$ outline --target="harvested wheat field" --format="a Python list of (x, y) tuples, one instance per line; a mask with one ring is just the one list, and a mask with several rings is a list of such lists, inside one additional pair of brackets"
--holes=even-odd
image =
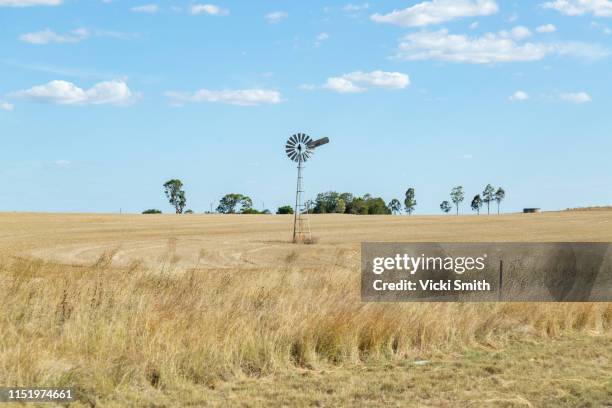
[(78, 397), (77, 406), (405, 406), (436, 407), (475, 406), (507, 407), (612, 406), (612, 304), (365, 304), (360, 299), (359, 245), (363, 241), (541, 241), (612, 241), (612, 210), (490, 216), (424, 216), (420, 217), (320, 215), (310, 217), (316, 243), (299, 246), (290, 244), (291, 216), (0, 214), (0, 335), (0, 384), (75, 387)]

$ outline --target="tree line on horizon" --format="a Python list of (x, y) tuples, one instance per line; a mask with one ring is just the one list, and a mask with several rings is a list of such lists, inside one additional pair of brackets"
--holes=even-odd
[[(501, 186), (497, 190), (490, 184), (487, 185), (481, 194), (476, 194), (471, 201), (471, 209), (479, 215), (482, 207), (486, 204), (487, 208), (487, 214), (490, 214), (490, 206), (492, 202), (497, 202), (497, 214), (500, 214), (500, 207), (501, 203), (505, 198), (506, 192)], [(452, 188), (450, 195), (451, 201), (455, 206), (457, 216), (459, 213), (459, 205), (464, 201), (465, 193), (462, 185)], [(441, 212), (448, 213), (453, 209), (449, 201), (445, 200), (440, 205)]]
[[(333, 191), (318, 194), (315, 199), (306, 201), (306, 212), (313, 214), (342, 214), (365, 215), (380, 215), (401, 214), (403, 209), (410, 216), (415, 210), (417, 205), (415, 189), (411, 187), (405, 192), (403, 206), (399, 199), (392, 199), (388, 204), (380, 197), (375, 197), (369, 194), (361, 196), (356, 196), (351, 193), (340, 193)], [(249, 196), (236, 193), (230, 193), (221, 198), (215, 212), (223, 214), (271, 214), (270, 210), (264, 209), (260, 211), (253, 208), (253, 201)], [(176, 214), (190, 214), (194, 212), (189, 209), (185, 210), (187, 200), (182, 181), (178, 179), (172, 179), (163, 184), (163, 191), (169, 203), (175, 210)], [(499, 215), (501, 202), (505, 199), (505, 190), (501, 187), (495, 189), (491, 184), (487, 184), (482, 193), (474, 196), (471, 203), (471, 209), (479, 214), (482, 207), (486, 204), (488, 214), (490, 214), (490, 206), (492, 202), (497, 202), (497, 211)], [(460, 204), (465, 200), (465, 194), (463, 186), (457, 186), (450, 191), (450, 201), (444, 200), (440, 205), (441, 212), (450, 213), (453, 202), (458, 216)], [(275, 214), (294, 214), (294, 209), (290, 204), (278, 208)], [(159, 209), (147, 209), (142, 214), (162, 214)]]

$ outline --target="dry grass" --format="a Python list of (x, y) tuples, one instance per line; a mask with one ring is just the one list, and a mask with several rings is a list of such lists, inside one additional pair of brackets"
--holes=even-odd
[[(406, 374), (411, 362), (423, 358), (443, 360), (441, 356), (463, 355), (477, 349), (496, 350), (527, 340), (540, 344), (549, 338), (568, 339), (594, 335), (609, 337), (612, 330), (612, 304), (365, 304), (360, 301), (358, 261), (355, 250), (361, 236), (397, 239), (403, 232), (389, 222), (420, 229), (413, 235), (438, 234), (445, 229), (457, 234), (446, 239), (460, 238), (460, 227), (481, 229), (484, 236), (499, 223), (498, 240), (511, 240), (520, 222), (508, 223), (506, 217), (462, 217), (384, 218), (388, 232), (373, 221), (344, 217), (319, 218), (312, 221), (322, 231), (325, 222), (333, 232), (342, 220), (353, 235), (320, 234), (320, 244), (295, 247), (278, 238), (289, 230), (283, 217), (249, 217), (245, 234), (233, 222), (246, 218), (193, 217), (188, 224), (176, 217), (127, 217), (100, 216), (98, 223), (83, 224), (83, 216), (56, 216), (69, 218), (46, 236), (45, 223), (55, 223), (50, 215), (23, 215), (24, 224), (17, 223), (8, 215), (1, 215), (4, 247), (0, 267), (0, 384), (49, 386), (76, 385), (82, 405), (173, 405), (238, 402), (218, 395), (232, 384), (255, 405), (265, 405), (270, 399), (256, 390), (272, 377), (294, 383), (293, 373), (339, 372), (337, 378), (357, 378), (368, 366), (380, 374), (390, 367)], [(564, 213), (565, 234), (553, 239), (610, 240), (609, 213)], [(95, 259), (69, 265), (59, 262), (64, 254), (53, 260), (35, 260), (30, 255), (67, 247), (69, 256), (78, 253), (79, 241), (82, 249), (93, 245), (103, 253)], [(523, 229), (550, 234), (559, 220), (545, 213)], [(310, 399), (286, 400), (286, 404), (342, 403), (328, 395)], [(386, 386), (399, 404), (406, 392), (390, 379)], [(377, 405), (386, 402), (366, 395), (350, 401)], [(609, 402), (612, 390), (604, 387), (596, 403)], [(162, 231), (170, 220), (180, 220), (173, 230)], [(435, 393), (436, 381), (432, 381), (425, 392)], [(62, 229), (73, 233), (58, 242)], [(160, 242), (159, 250), (151, 250), (150, 242)], [(118, 229), (117, 218), (130, 221)], [(599, 357), (610, 360), (609, 348)], [(137, 260), (142, 253), (149, 253), (149, 259)], [(198, 233), (206, 237), (193, 244)], [(41, 220), (37, 231), (32, 219)], [(307, 387), (309, 382), (297, 382), (299, 387)], [(185, 257), (194, 263), (186, 268)], [(422, 405), (426, 394), (418, 395)], [(250, 383), (248, 393), (241, 387)]]

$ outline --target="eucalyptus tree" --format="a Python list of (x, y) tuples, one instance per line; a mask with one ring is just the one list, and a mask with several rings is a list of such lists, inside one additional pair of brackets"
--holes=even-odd
[(393, 199), (389, 202), (388, 207), (390, 211), (394, 214), (397, 214), (401, 212), (401, 202), (397, 199)]
[(166, 182), (163, 186), (165, 194), (170, 204), (175, 208), (176, 214), (182, 214), (184, 209), (186, 205), (186, 198), (185, 191), (181, 188), (183, 188), (183, 183), (178, 179), (173, 179)]
[(505, 198), (505, 190), (501, 187), (499, 187), (495, 194), (495, 200), (497, 203), (497, 212), (499, 216), (500, 210), (500, 204)]
[(458, 216), (459, 210), (459, 204), (464, 200), (465, 196), (464, 190), (462, 186), (458, 186), (453, 188), (450, 194), (451, 199), (454, 204), (455, 204), (456, 208), (456, 213)]
[(490, 184), (487, 184), (482, 194), (483, 202), (486, 203), (487, 207), (487, 213), (490, 214), (490, 203), (495, 200), (495, 191), (494, 187)]
[(406, 191), (404, 203), (406, 211), (409, 215), (411, 215), (415, 208), (417, 204), (417, 203), (415, 199), (415, 190), (414, 188), (410, 188)]
[(450, 202), (445, 200), (440, 204), (440, 208), (443, 212), (448, 214), (452, 209)]
[(478, 215), (480, 214), (480, 210), (483, 204), (482, 199), (480, 196), (481, 195), (475, 195), (471, 203), (471, 207), (473, 211), (476, 211)]

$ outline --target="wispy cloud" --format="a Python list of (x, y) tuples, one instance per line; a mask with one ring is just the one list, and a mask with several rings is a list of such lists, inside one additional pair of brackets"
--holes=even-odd
[(522, 42), (530, 34), (529, 30), (522, 28), (515, 28), (509, 31), (504, 30), (497, 33), (487, 33), (479, 37), (452, 34), (446, 29), (430, 32), (420, 32), (409, 34), (401, 38), (398, 47), (397, 58), (409, 60), (436, 60), (459, 63), (486, 64), (497, 63), (539, 61), (550, 55), (568, 56), (592, 60), (600, 59), (609, 55), (610, 51), (597, 44), (592, 44), (580, 42), (560, 42), (554, 43), (532, 42)]
[(381, 23), (387, 23), (405, 27), (415, 27), (426, 26), (432, 24), (438, 24), (466, 17), (485, 16), (497, 13), (500, 9), (494, 0), (432, 0), (419, 3), (415, 5), (402, 10), (398, 10), (385, 14), (374, 14), (370, 17), (374, 22)]
[(61, 159), (62, 160), (57, 160), (53, 163), (56, 167), (61, 168), (66, 168), (70, 166), (71, 164), (71, 162), (70, 161)]
[(91, 33), (85, 28), (78, 28), (80, 29), (73, 30), (66, 34), (59, 34), (49, 29), (46, 29), (41, 31), (23, 34), (19, 38), (21, 41), (33, 44), (42, 45), (52, 43), (74, 43), (82, 41), (90, 37)]
[(571, 92), (569, 93), (563, 93), (559, 95), (560, 100), (567, 102), (578, 104), (587, 103), (592, 101), (591, 97), (588, 93), (584, 92)]
[(13, 67), (30, 71), (41, 72), (52, 74), (56, 76), (66, 77), (83, 78), (95, 80), (114, 78), (119, 78), (123, 76), (119, 73), (107, 72), (87, 69), (81, 69), (73, 67), (67, 67), (48, 65), (44, 64), (26, 63), (14, 60), (0, 60), (0, 63)]
[(224, 16), (229, 14), (229, 10), (220, 7), (216, 5), (208, 4), (195, 4), (190, 7), (190, 13), (193, 15), (205, 14), (215, 16)]
[(269, 23), (274, 24), (278, 23), (287, 18), (288, 18), (288, 13), (284, 11), (274, 11), (276, 12), (272, 12), (265, 15), (265, 18)]
[(591, 27), (597, 29), (602, 30), (600, 31), (607, 35), (611, 35), (612, 33), (612, 28), (611, 30), (608, 26), (595, 22), (591, 22)]
[(57, 6), (62, 4), (62, 0), (0, 0), (0, 7), (21, 7), (42, 6)]
[(12, 111), (14, 108), (14, 106), (13, 105), (9, 103), (4, 101), (0, 101), (0, 110), (8, 111)]
[(552, 24), (546, 24), (544, 25), (538, 26), (536, 29), (537, 32), (542, 33), (552, 33), (557, 31), (556, 26)]
[(54, 80), (43, 85), (35, 86), (31, 88), (10, 93), (9, 97), (44, 103), (50, 103), (60, 105), (102, 105), (106, 104), (120, 106), (124, 106), (132, 104), (140, 98), (140, 94), (132, 92), (124, 81), (120, 80), (106, 81), (98, 83), (87, 89), (83, 89), (70, 82), (61, 80)]
[(225, 90), (213, 90), (203, 89), (193, 92), (184, 92), (170, 91), (166, 92), (166, 96), (171, 100), (172, 105), (176, 106), (180, 106), (186, 103), (201, 103), (205, 102), (214, 103), (220, 103), (241, 106), (254, 106), (266, 104), (278, 104), (283, 102), (282, 96), (277, 90), (257, 89)]
[(329, 34), (325, 33), (326, 32), (322, 32), (318, 34), (316, 38), (315, 45), (317, 47), (319, 47), (322, 43), (330, 38)]
[(147, 13), (151, 14), (156, 13), (160, 10), (159, 6), (155, 4), (144, 4), (146, 5), (136, 6), (131, 8), (131, 11), (141, 13)]
[(530, 98), (528, 94), (525, 92), (521, 90), (519, 90), (517, 91), (509, 97), (509, 100), (512, 101), (525, 101), (529, 99)]
[[(359, 93), (364, 92), (371, 88), (375, 88), (391, 90), (398, 90), (406, 88), (410, 85), (410, 79), (408, 75), (397, 72), (388, 72), (378, 70), (370, 72), (356, 71), (334, 77), (329, 77), (326, 81), (320, 88), (330, 90), (339, 93)], [(314, 85), (304, 84), (299, 87), (303, 90), (313, 90), (318, 88)]]
[(363, 3), (361, 4), (346, 4), (343, 8), (344, 11), (351, 12), (359, 11), (368, 9), (370, 7), (369, 3)]
[(592, 14), (597, 17), (612, 17), (612, 1), (608, 0), (557, 0), (553, 1), (549, 1), (541, 4), (542, 7), (546, 9), (552, 9), (569, 16), (578, 16), (586, 14)]
[(138, 38), (140, 35), (136, 33), (129, 33), (114, 31), (83, 28), (79, 28), (63, 34), (58, 33), (48, 28), (43, 30), (35, 32), (22, 34), (19, 38), (20, 40), (31, 44), (42, 45), (57, 43), (75, 43), (83, 41), (92, 37), (106, 37), (124, 40)]

